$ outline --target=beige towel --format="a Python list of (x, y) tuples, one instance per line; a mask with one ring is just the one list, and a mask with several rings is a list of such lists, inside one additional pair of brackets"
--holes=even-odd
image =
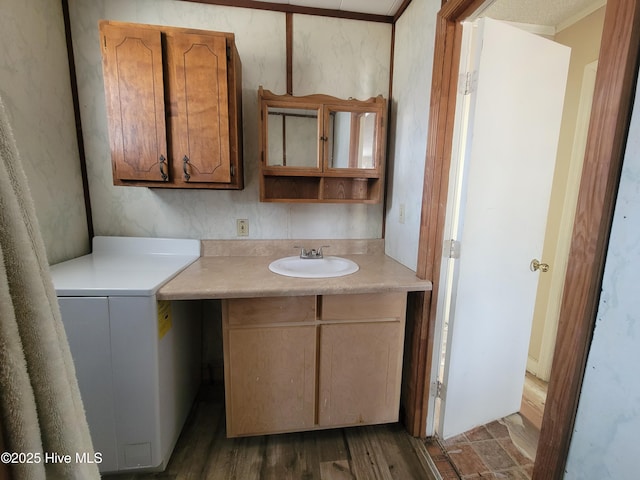
[[(98, 466), (76, 461), (76, 455), (86, 453), (93, 458), (93, 449), (68, 345), (33, 204), (2, 100), (0, 97), (0, 413), (6, 451), (27, 454), (35, 463), (16, 463), (9, 465), (13, 479), (86, 479), (99, 478)], [(71, 455), (70, 463), (59, 461), (62, 455)], [(53, 454), (58, 454), (57, 461), (45, 462)]]

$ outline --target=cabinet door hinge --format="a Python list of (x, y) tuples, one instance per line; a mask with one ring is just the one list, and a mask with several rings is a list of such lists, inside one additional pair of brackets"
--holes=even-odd
[(469, 72), (466, 72), (459, 75), (458, 92), (463, 95), (468, 95), (476, 91), (477, 85), (478, 75), (477, 71), (473, 71)]
[(445, 388), (443, 383), (439, 380), (434, 383), (434, 397), (442, 399), (443, 398), (444, 388)]
[(230, 46), (227, 46), (226, 49), (227, 61), (230, 62), (231, 60), (231, 50)]
[(231, 177), (234, 177), (235, 175), (235, 165), (232, 164), (230, 167), (230, 173)]
[(444, 256), (448, 258), (456, 259), (460, 258), (461, 242), (453, 239), (449, 239), (444, 242)]

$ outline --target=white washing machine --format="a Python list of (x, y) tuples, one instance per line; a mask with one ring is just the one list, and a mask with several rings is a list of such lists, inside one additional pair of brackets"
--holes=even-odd
[(93, 253), (52, 266), (51, 271), (73, 359), (95, 451), (103, 455), (99, 468), (101, 473), (132, 471), (159, 471), (165, 468), (193, 402), (200, 384), (201, 306), (197, 301), (157, 301), (156, 293), (160, 287), (200, 256), (200, 241), (193, 240), (122, 237), (94, 237)]

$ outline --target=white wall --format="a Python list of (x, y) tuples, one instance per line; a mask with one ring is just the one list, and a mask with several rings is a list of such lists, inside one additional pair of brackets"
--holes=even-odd
[(593, 339), (589, 354), (567, 466), (565, 478), (580, 480), (630, 479), (638, 477), (638, 434), (640, 427), (640, 300), (639, 292), (640, 278), (640, 99), (636, 97), (626, 150), (605, 267), (602, 290)]
[[(391, 127), (394, 134), (389, 146), (389, 170), (385, 234), (386, 253), (413, 270), (416, 270), (427, 136), (427, 131), (435, 35), (436, 15), (442, 3), (438, 0), (413, 0), (396, 24), (395, 38), (392, 119)], [(405, 206), (405, 222), (400, 224), (400, 204)]]
[(87, 253), (89, 245), (72, 100), (61, 2), (45, 0), (2, 0), (0, 19), (0, 94), (5, 104), (34, 202), (49, 261), (55, 263)]
[(392, 28), (390, 24), (304, 15), (293, 15), (293, 94), (298, 95), (325, 93), (343, 98), (353, 97), (362, 100), (379, 95), (388, 97), (390, 74), (391, 32)]
[[(249, 219), (250, 238), (380, 238), (382, 234), (383, 205), (358, 205), (328, 204), (324, 205), (260, 203), (258, 181), (257, 90), (259, 86), (280, 94), (286, 92), (285, 13), (166, 0), (70, 0), (70, 8), (91, 198), (96, 235), (173, 236), (195, 238), (236, 238), (236, 218)], [(110, 158), (97, 22), (103, 19), (233, 32), (242, 62), (245, 188), (241, 191), (199, 191), (113, 186)], [(391, 25), (302, 15), (293, 15), (293, 72), (294, 94), (322, 93), (343, 97), (366, 98), (380, 94), (388, 96)]]

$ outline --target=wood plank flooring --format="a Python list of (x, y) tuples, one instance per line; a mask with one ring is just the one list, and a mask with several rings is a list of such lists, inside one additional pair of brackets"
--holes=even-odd
[(242, 438), (227, 439), (225, 433), (224, 407), (220, 395), (206, 389), (200, 396), (182, 432), (166, 470), (161, 473), (110, 475), (102, 477), (109, 480), (176, 480), (180, 479), (215, 480), (383, 480), (435, 480), (427, 450), (423, 441), (409, 436), (401, 424), (392, 424)]

